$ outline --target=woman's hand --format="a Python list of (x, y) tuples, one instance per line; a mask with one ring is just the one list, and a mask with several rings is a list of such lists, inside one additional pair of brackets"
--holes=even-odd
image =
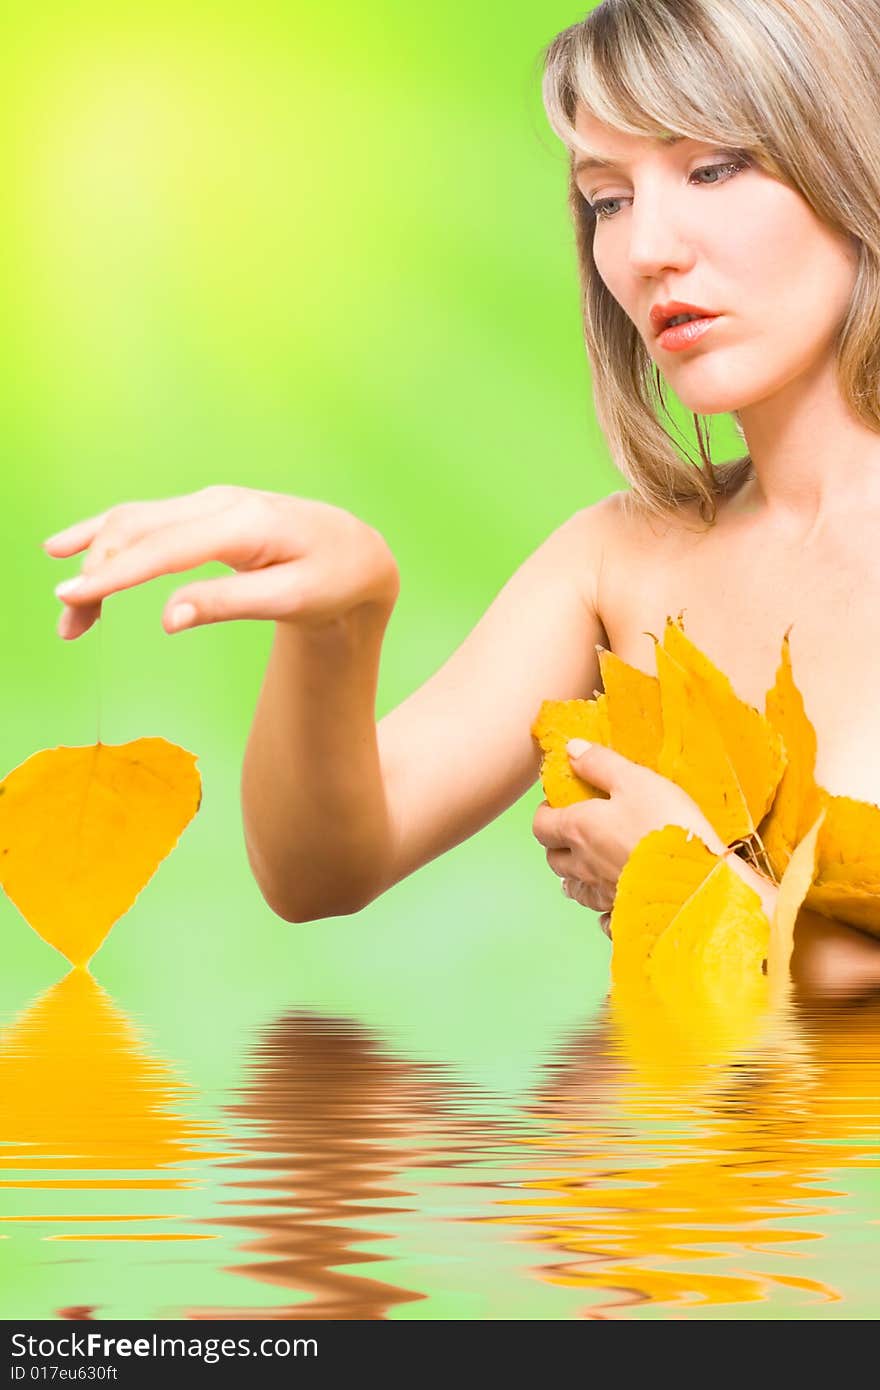
[(673, 823), (697, 834), (716, 853), (725, 849), (704, 814), (688, 794), (673, 781), (630, 760), (614, 750), (599, 743), (587, 744), (582, 740), (571, 740), (567, 745), (573, 771), (586, 782), (610, 794), (609, 798), (592, 798), (559, 808), (551, 808), (545, 800), (537, 809), (533, 822), (533, 834), (547, 850), (547, 864), (562, 880), (566, 895), (601, 914), (600, 923), (607, 934), (619, 875), (636, 844), (649, 832)]
[(182, 572), (210, 561), (221, 561), (237, 572), (233, 575), (193, 582), (175, 591), (164, 607), (163, 624), (167, 632), (232, 619), (262, 619), (324, 627), (356, 608), (375, 606), (388, 615), (400, 589), (396, 560), (380, 533), (344, 510), (323, 502), (242, 487), (221, 485), (166, 500), (125, 503), (64, 529), (42, 543), (52, 557), (67, 557), (87, 549), (80, 576), (55, 588), (66, 606), (59, 619), (58, 634), (69, 640), (83, 634), (100, 617), (102, 601), (110, 594), (166, 573)]

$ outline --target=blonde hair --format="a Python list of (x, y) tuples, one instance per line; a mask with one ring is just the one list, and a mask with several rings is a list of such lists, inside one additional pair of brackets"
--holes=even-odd
[(711, 525), (716, 520), (717, 498), (734, 493), (753, 471), (749, 454), (716, 466), (710, 458), (707, 418), (693, 414), (701, 463), (681, 453), (659, 418), (660, 409), (671, 419), (664, 384), (636, 326), (605, 287), (591, 253), (594, 221), (574, 178), (575, 151), (589, 151), (574, 128), (577, 103), (602, 122), (626, 133), (660, 139), (677, 135), (740, 148), (767, 172), (796, 189), (824, 222), (857, 242), (858, 266), (852, 298), (836, 342), (838, 381), (843, 397), (862, 421), (880, 432), (880, 0), (604, 0), (591, 14), (558, 34), (543, 52), (542, 95), (550, 124), (569, 149), (569, 204), (575, 224), (586, 348), (592, 368), (594, 404), (616, 466), (649, 512), (666, 515), (686, 502), (699, 502), (700, 517)]

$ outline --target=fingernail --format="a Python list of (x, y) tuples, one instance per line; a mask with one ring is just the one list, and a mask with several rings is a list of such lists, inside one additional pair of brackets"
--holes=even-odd
[(196, 607), (190, 603), (183, 603), (173, 607), (168, 613), (168, 626), (174, 632), (190, 625), (196, 617)]
[(591, 744), (583, 739), (576, 738), (568, 741), (566, 745), (566, 750), (571, 757), (579, 757), (591, 747)]
[(57, 585), (54, 591), (57, 597), (63, 597), (74, 592), (78, 592), (86, 586), (86, 580), (84, 576), (76, 576)]

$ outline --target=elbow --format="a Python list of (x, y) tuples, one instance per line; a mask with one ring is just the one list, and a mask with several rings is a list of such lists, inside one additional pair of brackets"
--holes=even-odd
[(274, 914), (285, 922), (296, 923), (305, 923), (335, 916), (348, 915), (360, 907), (341, 906), (331, 892), (321, 892), (315, 884), (310, 893), (306, 891), (307, 883), (302, 876), (293, 886), (288, 878), (283, 880), (260, 851), (251, 837), (245, 834), (245, 843), (248, 860), (253, 878), (265, 903)]
[(270, 872), (270, 867), (256, 849), (252, 841), (246, 838), (246, 845), (250, 867), (263, 899), (274, 914), (286, 922), (305, 923), (330, 918), (356, 915), (384, 891), (385, 883), (379, 886), (372, 882), (357, 889), (352, 884), (344, 897), (336, 876), (332, 882), (326, 874), (322, 883), (319, 877), (299, 875), (296, 882), (292, 884), (289, 877), (282, 883), (277, 873)]
[(305, 905), (297, 905), (283, 910), (277, 907), (273, 907), (273, 911), (285, 921), (291, 923), (306, 923), (321, 920), (354, 915), (360, 911), (367, 904), (360, 904), (354, 907), (328, 907), (323, 905), (316, 908)]
[(354, 902), (325, 899), (308, 901), (302, 898), (293, 900), (271, 893), (260, 884), (262, 896), (272, 912), (286, 922), (298, 924), (303, 924), (315, 921), (355, 915), (361, 911), (373, 901), (375, 894), (359, 899)]

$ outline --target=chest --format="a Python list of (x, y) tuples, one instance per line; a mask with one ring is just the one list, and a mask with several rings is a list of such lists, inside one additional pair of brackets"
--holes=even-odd
[(816, 780), (829, 791), (880, 804), (880, 541), (855, 543), (852, 535), (824, 542), (820, 553), (760, 543), (757, 537), (719, 537), (632, 538), (611, 558), (603, 573), (601, 615), (611, 649), (628, 663), (655, 675), (654, 636), (661, 637), (667, 616), (683, 612), (685, 632), (729, 677), (738, 696), (763, 711), (766, 691), (775, 681), (784, 634), (788, 628), (793, 674), (817, 736)]

